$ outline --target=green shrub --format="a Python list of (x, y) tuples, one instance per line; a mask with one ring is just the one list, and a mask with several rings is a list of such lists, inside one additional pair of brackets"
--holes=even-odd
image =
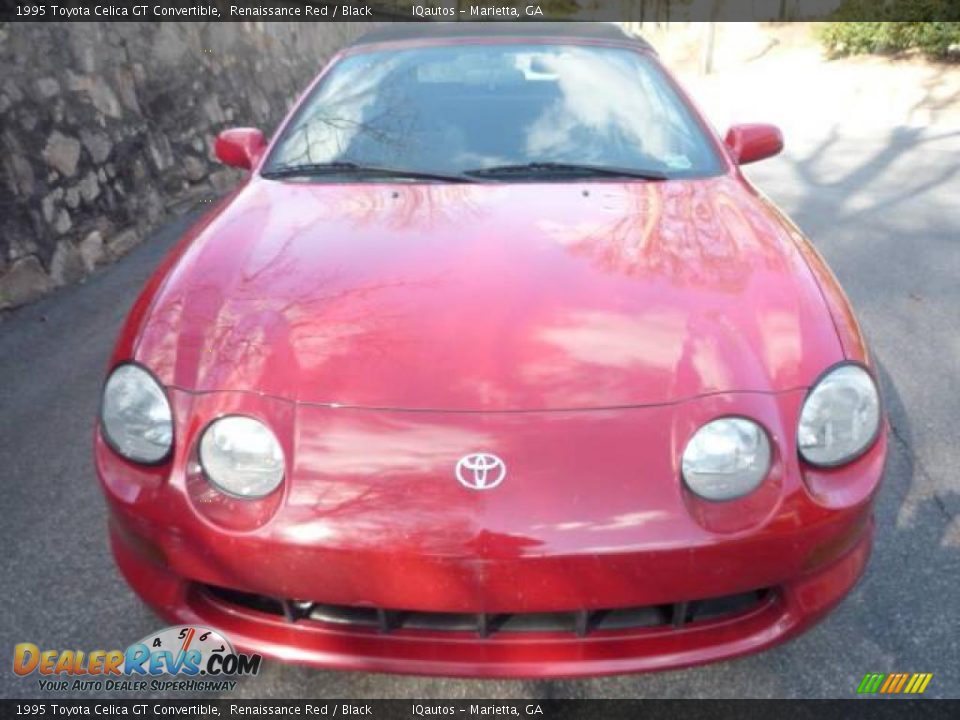
[[(846, 0), (831, 16), (838, 21), (853, 20), (849, 22), (829, 22), (819, 29), (820, 40), (831, 54), (838, 55), (866, 53), (894, 53), (909, 50), (919, 50), (931, 56), (946, 57), (950, 47), (960, 45), (960, 2), (956, 0), (889, 0), (879, 3), (874, 0)], [(871, 18), (874, 22), (863, 22), (863, 18)]]

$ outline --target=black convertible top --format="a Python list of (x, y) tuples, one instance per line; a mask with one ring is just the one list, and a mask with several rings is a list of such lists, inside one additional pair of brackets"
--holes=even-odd
[(652, 46), (640, 37), (626, 33), (618, 24), (602, 22), (404, 22), (389, 24), (368, 32), (350, 44), (354, 46), (384, 42), (426, 39), (461, 38), (538, 37), (554, 37), (574, 40), (580, 39), (606, 40), (635, 43), (648, 51), (653, 51)]

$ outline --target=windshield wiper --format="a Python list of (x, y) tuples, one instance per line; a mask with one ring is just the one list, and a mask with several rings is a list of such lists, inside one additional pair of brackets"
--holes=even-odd
[(654, 181), (667, 180), (668, 176), (661, 172), (654, 170), (637, 169), (574, 163), (552, 162), (530, 162), (530, 163), (493, 166), (464, 171), (464, 175), (487, 178), (507, 177), (521, 175), (536, 176), (546, 174), (622, 177), (637, 178)]
[(420, 179), (462, 183), (467, 182), (476, 182), (473, 178), (461, 175), (440, 173), (407, 169), (382, 167), (362, 164), (349, 161), (335, 161), (324, 163), (311, 163), (283, 165), (265, 170), (261, 173), (265, 178), (276, 179), (302, 177), (314, 177), (339, 174), (351, 174), (398, 178)]

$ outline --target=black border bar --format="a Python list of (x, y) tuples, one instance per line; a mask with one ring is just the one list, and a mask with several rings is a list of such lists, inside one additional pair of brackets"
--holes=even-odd
[(946, 0), (918, 3), (914, 0), (459, 0), (0, 0), (0, 22), (272, 22), (276, 21), (299, 22), (465, 21), (470, 22), (510, 21), (617, 21), (640, 22), (840, 20), (855, 21), (960, 21), (960, 0)]
[(331, 720), (430, 720), (460, 718), (467, 720), (490, 720), (494, 718), (522, 718), (528, 720), (754, 720), (897, 720), (904, 717), (928, 720), (946, 720), (960, 715), (960, 700), (888, 699), (814, 700), (467, 700), (460, 699), (422, 700), (270, 700), (160, 700), (147, 698), (132, 700), (69, 700), (53, 696), (35, 700), (0, 700), (0, 717), (54, 718), (81, 717), (92, 715), (103, 717), (133, 717), (146, 719), (180, 717), (238, 720), (285, 717)]

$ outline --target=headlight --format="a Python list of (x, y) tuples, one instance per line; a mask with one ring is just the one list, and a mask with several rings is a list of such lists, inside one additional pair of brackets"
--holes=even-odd
[(750, 493), (759, 485), (769, 470), (771, 454), (769, 441), (765, 432), (759, 425), (747, 419), (729, 417), (715, 420), (706, 424), (697, 431), (688, 443), (682, 457), (682, 470), (683, 478), (690, 490), (703, 498), (716, 501), (733, 499)]
[(811, 464), (823, 466), (834, 466), (851, 461), (864, 452), (876, 438), (880, 422), (880, 403), (878, 391), (870, 374), (860, 366), (849, 364), (837, 367), (820, 380), (806, 398), (801, 412), (798, 430), (798, 448), (803, 458)]
[(258, 420), (242, 416), (228, 416), (215, 421), (206, 428), (201, 439), (199, 451), (200, 463), (210, 482), (225, 493), (244, 498), (255, 498), (267, 495), (281, 483), (283, 477), (284, 459), (282, 448), (270, 429)]
[(104, 388), (101, 409), (101, 427), (106, 439), (114, 450), (128, 459), (143, 463), (156, 463), (164, 459), (171, 450), (173, 438), (173, 426), (171, 409), (163, 389), (145, 369), (133, 364), (124, 364), (117, 367), (108, 378)]

